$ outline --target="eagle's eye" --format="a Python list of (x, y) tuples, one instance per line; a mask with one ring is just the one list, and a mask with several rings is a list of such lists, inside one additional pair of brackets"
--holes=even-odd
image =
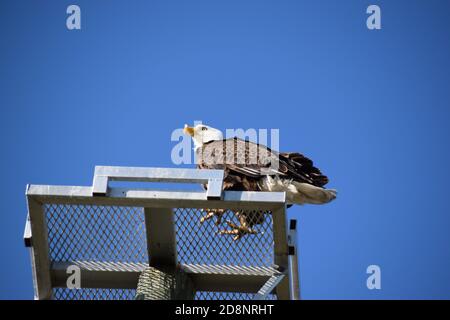
[(201, 130), (204, 131), (208, 130), (208, 128), (206, 127), (202, 127)]

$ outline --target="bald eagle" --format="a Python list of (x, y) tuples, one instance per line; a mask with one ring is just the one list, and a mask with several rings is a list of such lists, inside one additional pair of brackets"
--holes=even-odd
[[(317, 168), (313, 164), (312, 160), (299, 153), (280, 153), (272, 150), (266, 146), (237, 138), (224, 139), (221, 131), (206, 125), (200, 124), (193, 127), (185, 125), (184, 132), (193, 138), (197, 162), (197, 167), (201, 169), (221, 169), (225, 172), (223, 190), (246, 191), (270, 191), (285, 192), (288, 205), (299, 204), (324, 204), (336, 199), (336, 190), (323, 188), (328, 182), (328, 178)], [(222, 230), (220, 234), (230, 234), (235, 235), (235, 240), (239, 239), (243, 234), (253, 234), (258, 233), (252, 227), (263, 222), (263, 218), (255, 213), (239, 211), (234, 213), (241, 225), (237, 225), (230, 221), (225, 221), (233, 230)], [(207, 215), (200, 220), (203, 222), (215, 216), (217, 225), (221, 223), (221, 218), (225, 210), (209, 209)]]

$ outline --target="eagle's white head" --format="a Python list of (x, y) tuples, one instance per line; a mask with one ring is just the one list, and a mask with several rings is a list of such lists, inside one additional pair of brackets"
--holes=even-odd
[(184, 127), (184, 132), (192, 137), (194, 144), (194, 148), (196, 149), (200, 147), (205, 143), (212, 141), (223, 140), (223, 133), (219, 130), (203, 124), (199, 124), (193, 127), (189, 127), (186, 123)]

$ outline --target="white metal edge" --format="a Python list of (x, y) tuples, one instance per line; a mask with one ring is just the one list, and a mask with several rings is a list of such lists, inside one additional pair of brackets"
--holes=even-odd
[(95, 196), (106, 196), (106, 195), (108, 191), (108, 178), (109, 177), (105, 176), (94, 175), (93, 183), (92, 188), (92, 195)]
[(210, 207), (242, 207), (255, 205), (259, 205), (265, 208), (278, 207), (285, 203), (285, 192), (274, 192), (224, 191), (222, 200), (208, 200), (207, 195), (204, 191), (198, 192), (136, 189), (122, 188), (110, 188), (106, 197), (92, 197), (92, 187), (72, 186), (30, 185), (26, 195), (29, 197), (33, 197), (45, 203), (73, 203), (80, 202), (80, 204), (88, 203), (93, 204), (151, 207), (193, 207), (201, 208), (207, 205)]
[(208, 187), (207, 194), (207, 199), (220, 199), (221, 197), (224, 174), (224, 170), (208, 170), (177, 168), (167, 168), (125, 167), (103, 166), (96, 166), (95, 169), (92, 190), (92, 195), (97, 196), (104, 196), (107, 194), (109, 181), (130, 181), (153, 182), (168, 182), (191, 183), (207, 183)]
[(139, 181), (161, 182), (165, 181), (170, 182), (206, 182), (210, 179), (223, 179), (224, 172), (221, 170), (182, 168), (166, 168), (144, 167), (130, 167), (108, 166), (95, 166), (95, 176), (107, 176), (112, 180)]
[[(254, 266), (242, 266), (220, 265), (194, 264), (180, 264), (179, 267), (188, 274), (211, 274), (234, 275), (265, 276), (280, 275), (284, 274), (272, 267)], [(81, 270), (88, 271), (121, 272), (141, 272), (148, 267), (148, 264), (143, 262), (139, 263), (133, 262), (118, 262), (96, 261), (90, 261), (79, 260), (75, 261), (56, 261), (51, 263), (51, 271), (66, 271), (68, 267), (73, 265), (78, 266)]]

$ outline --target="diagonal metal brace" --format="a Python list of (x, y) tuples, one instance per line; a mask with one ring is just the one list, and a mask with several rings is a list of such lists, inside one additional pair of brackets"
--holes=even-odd
[(275, 274), (277, 275), (272, 275), (254, 297), (254, 300), (266, 300), (268, 295), (272, 292), (283, 279), (286, 276), (283, 274)]

